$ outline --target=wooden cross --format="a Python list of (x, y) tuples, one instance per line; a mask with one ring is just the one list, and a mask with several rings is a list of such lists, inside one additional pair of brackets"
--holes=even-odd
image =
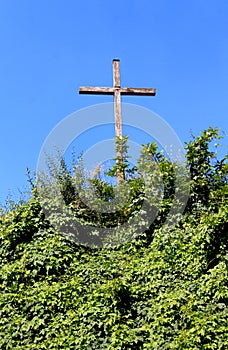
[[(156, 96), (156, 88), (122, 88), (120, 84), (120, 61), (117, 59), (113, 59), (113, 87), (100, 87), (82, 86), (78, 89), (80, 94), (87, 94), (110, 95), (114, 95), (114, 101), (115, 123), (115, 132), (117, 138), (122, 139), (122, 125), (121, 102), (121, 95), (147, 96)], [(117, 154), (117, 158), (122, 159), (122, 153)], [(118, 178), (124, 178), (124, 175), (119, 174)]]

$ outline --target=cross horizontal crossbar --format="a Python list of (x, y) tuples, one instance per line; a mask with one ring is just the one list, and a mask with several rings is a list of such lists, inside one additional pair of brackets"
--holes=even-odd
[(121, 95), (125, 95), (146, 96), (155, 96), (156, 94), (156, 89), (154, 88), (125, 88), (105, 87), (95, 87), (87, 86), (83, 86), (79, 88), (79, 93), (82, 94), (110, 95), (114, 95), (117, 90)]

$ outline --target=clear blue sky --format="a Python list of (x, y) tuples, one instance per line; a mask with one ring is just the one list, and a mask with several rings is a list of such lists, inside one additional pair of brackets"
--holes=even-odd
[(33, 1), (24, 0), (18, 1), (9, 0), (0, 2), (0, 33), (1, 53), (0, 57), (1, 143), (0, 201), (4, 201), (9, 189), (15, 191), (26, 184), (25, 167), (35, 169), (38, 156), (44, 140), (53, 127), (66, 116), (74, 111), (92, 104), (111, 101), (109, 96), (88, 96), (78, 95), (77, 90), (80, 85), (97, 85), (110, 86), (112, 82), (112, 58), (121, 59), (121, 81), (123, 86), (148, 87), (157, 87), (157, 97), (127, 97), (124, 101), (141, 105), (154, 111), (167, 120), (184, 142), (190, 138), (190, 129), (196, 134), (210, 125), (219, 127), (227, 133), (228, 123), (228, 0), (194, 0), (190, 1), (166, 0), (153, 1), (149, 0), (117, 0), (113, 1), (101, 0), (74, 1), (47, 0)]

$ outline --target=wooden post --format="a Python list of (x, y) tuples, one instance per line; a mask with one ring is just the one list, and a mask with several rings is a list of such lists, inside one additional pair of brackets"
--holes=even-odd
[[(122, 140), (122, 122), (121, 103), (120, 82), (120, 61), (114, 58), (113, 63), (113, 85), (115, 89), (114, 94), (114, 101), (115, 121), (115, 129), (116, 137), (120, 140)], [(122, 145), (119, 145), (119, 149), (117, 151), (117, 164), (123, 162), (123, 158)], [(119, 170), (117, 174), (117, 177), (118, 183), (123, 180), (124, 180), (125, 176), (124, 171)], [(116, 142), (116, 146), (117, 148), (117, 144)]]
[(114, 61), (113, 59), (113, 85), (115, 89), (114, 92), (114, 104), (115, 118), (115, 122), (116, 136), (122, 139), (122, 122), (121, 105), (121, 101), (120, 82), (120, 61), (115, 59)]

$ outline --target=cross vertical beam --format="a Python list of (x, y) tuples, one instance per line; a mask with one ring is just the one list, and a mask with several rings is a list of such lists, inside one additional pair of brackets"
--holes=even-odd
[(116, 136), (122, 139), (122, 120), (121, 105), (121, 101), (120, 82), (120, 61), (116, 59), (114, 59), (113, 62), (113, 85), (115, 90), (114, 91), (114, 101), (115, 121), (115, 126)]
[[(113, 62), (113, 85), (115, 89), (114, 94), (114, 102), (115, 122), (115, 128), (116, 138), (117, 138), (122, 141), (122, 122), (121, 103), (120, 82), (120, 62), (118, 59), (114, 59)], [(122, 145), (117, 146), (117, 142), (116, 144), (117, 150), (117, 155), (116, 153), (117, 159), (117, 163), (121, 163), (123, 162), (123, 158)], [(124, 180), (125, 176), (124, 171), (119, 170), (117, 174), (118, 183), (123, 180)]]

